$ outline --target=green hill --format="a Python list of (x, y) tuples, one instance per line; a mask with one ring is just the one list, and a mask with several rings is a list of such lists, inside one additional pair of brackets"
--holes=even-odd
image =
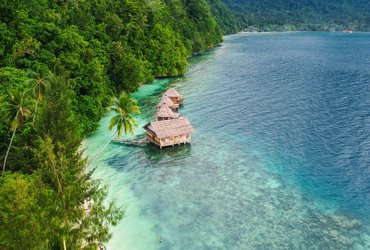
[(0, 1), (0, 77), (0, 95), (3, 89), (12, 89), (24, 83), (27, 71), (49, 71), (67, 78), (75, 94), (72, 98), (74, 112), (78, 117), (80, 130), (85, 134), (94, 130), (112, 95), (122, 91), (131, 92), (136, 90), (140, 83), (151, 81), (154, 77), (175, 76), (184, 73), (187, 67), (187, 60), (191, 55), (216, 46), (222, 41), (222, 35), (237, 31), (237, 21), (233, 13), (219, 0), (190, 0), (184, 1), (162, 0), (135, 0), (123, 1), (113, 0), (91, 1), (62, 1), (30, 0), (28, 1)]
[(330, 31), (348, 29), (366, 31), (370, 31), (370, 2), (363, 0), (329, 0), (325, 1), (315, 0), (229, 0), (223, 0), (225, 4), (229, 6), (239, 17), (244, 27), (248, 30), (257, 30), (261, 31), (278, 30), (319, 30)]

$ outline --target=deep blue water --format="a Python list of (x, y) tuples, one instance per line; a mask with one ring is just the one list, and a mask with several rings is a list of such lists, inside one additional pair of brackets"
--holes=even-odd
[[(185, 77), (158, 82), (143, 87), (136, 95), (143, 108), (143, 114), (138, 118), (141, 126), (153, 118), (156, 104), (165, 90), (171, 85), (185, 95), (185, 104), (180, 113), (189, 118), (196, 130), (191, 146), (177, 147), (161, 150), (151, 147), (142, 148), (111, 145), (99, 160), (96, 176), (110, 184), (110, 196), (126, 207), (127, 215), (120, 225), (113, 229), (113, 239), (108, 245), (109, 249), (206, 249), (370, 249), (370, 34), (364, 33), (343, 34), (339, 33), (267, 33), (263, 34), (239, 34), (226, 37), (222, 47), (191, 60), (191, 66)], [(108, 136), (106, 128), (109, 116), (102, 119), (102, 129), (85, 141), (88, 154), (93, 155)], [(143, 129), (138, 129), (139, 136), (143, 136)]]

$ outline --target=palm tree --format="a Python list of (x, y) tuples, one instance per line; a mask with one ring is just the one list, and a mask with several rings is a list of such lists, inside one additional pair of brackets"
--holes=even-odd
[(134, 135), (134, 130), (133, 126), (137, 127), (138, 126), (137, 122), (133, 116), (133, 114), (140, 114), (140, 108), (137, 104), (137, 100), (126, 94), (122, 93), (119, 98), (114, 98), (113, 102), (113, 106), (110, 108), (117, 114), (110, 119), (109, 129), (112, 130), (115, 126), (117, 135), (118, 133), (118, 138), (121, 138), (123, 131), (125, 134), (129, 133)]
[(96, 158), (100, 155), (109, 144), (116, 134), (118, 134), (118, 138), (121, 138), (123, 132), (128, 133), (134, 134), (134, 130), (133, 126), (137, 127), (138, 126), (137, 122), (133, 116), (133, 114), (140, 114), (140, 108), (137, 104), (137, 100), (133, 98), (125, 93), (122, 93), (118, 98), (114, 98), (112, 107), (110, 109), (117, 114), (111, 118), (109, 126), (109, 131), (116, 127), (116, 131), (111, 138), (104, 146), (94, 157), (92, 161), (93, 163)]
[(26, 83), (27, 86), (32, 88), (33, 94), (36, 99), (36, 103), (33, 118), (33, 125), (35, 122), (39, 102), (43, 99), (45, 92), (46, 83), (48, 79), (49, 79), (51, 75), (50, 71), (43, 69), (39, 68), (35, 71), (30, 71), (29, 70), (28, 75), (30, 78)]
[(2, 174), (4, 173), (7, 160), (8, 156), (16, 131), (18, 128), (22, 128), (27, 118), (30, 114), (31, 113), (29, 109), (26, 107), (28, 107), (30, 103), (26, 100), (25, 96), (27, 91), (21, 92), (18, 91), (13, 94), (10, 94), (10, 97), (8, 102), (6, 105), (6, 111), (11, 120), (11, 128), (13, 132), (7, 151), (4, 160), (3, 165)]

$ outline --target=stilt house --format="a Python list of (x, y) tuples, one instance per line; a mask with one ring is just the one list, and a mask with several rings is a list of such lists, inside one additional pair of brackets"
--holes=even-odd
[(156, 113), (156, 120), (159, 121), (164, 120), (175, 119), (179, 118), (179, 114), (175, 112), (174, 112), (167, 106), (162, 106)]
[(184, 99), (183, 95), (182, 95), (175, 90), (174, 88), (170, 88), (165, 92), (163, 96), (166, 97), (170, 98), (171, 100), (177, 108), (181, 105)]
[(179, 106), (180, 105), (176, 105), (169, 97), (165, 96), (160, 100), (160, 101), (157, 106), (158, 110), (162, 109), (160, 108), (168, 107), (174, 112), (178, 112)]
[(163, 147), (189, 143), (191, 142), (191, 137), (193, 130), (193, 128), (187, 118), (181, 117), (182, 118), (157, 121), (151, 122), (144, 126), (144, 128), (146, 131), (147, 141), (153, 143), (161, 148)]

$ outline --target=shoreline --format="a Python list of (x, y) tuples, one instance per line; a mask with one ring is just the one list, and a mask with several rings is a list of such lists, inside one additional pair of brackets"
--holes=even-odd
[[(294, 180), (294, 177), (299, 177), (293, 169), (290, 173), (284, 171), (279, 173), (278, 170), (285, 170), (274, 163), (280, 163), (279, 159), (282, 159), (280, 154), (276, 155), (277, 161), (270, 155), (274, 152), (274, 148), (264, 148), (264, 143), (258, 147), (258, 140), (245, 141), (239, 133), (235, 135), (235, 141), (230, 145), (240, 145), (237, 147), (233, 147), (231, 157), (238, 159), (249, 159), (244, 161), (238, 161), (232, 162), (233, 168), (229, 167), (222, 168), (227, 165), (228, 148), (228, 144), (221, 144), (220, 154), (217, 150), (213, 150), (212, 145), (221, 140), (215, 140), (214, 143), (209, 143), (208, 151), (203, 151), (199, 150), (196, 152), (210, 152), (213, 154), (214, 162), (208, 162), (210, 159), (199, 160), (200, 158), (194, 158), (194, 164), (182, 165), (177, 166), (182, 170), (172, 172), (176, 167), (173, 166), (164, 168), (164, 173), (157, 164), (169, 162), (168, 155), (162, 156), (154, 155), (149, 151), (142, 151), (135, 155), (130, 154), (134, 151), (118, 146), (111, 146), (109, 150), (101, 161), (103, 165), (97, 172), (113, 187), (109, 188), (110, 197), (118, 196), (122, 198), (122, 204), (127, 204), (127, 209), (126, 218), (122, 221), (123, 226), (119, 228), (117, 227), (112, 230), (114, 237), (107, 245), (109, 249), (121, 249), (125, 247), (129, 249), (152, 249), (165, 248), (166, 244), (174, 244), (172, 246), (180, 246), (184, 247), (185, 241), (181, 241), (186, 236), (194, 240), (194, 244), (211, 244), (198, 241), (198, 234), (194, 234), (183, 230), (184, 235), (180, 235), (176, 230), (177, 226), (184, 224), (183, 218), (167, 223), (164, 218), (170, 219), (179, 217), (175, 205), (182, 204), (181, 211), (189, 215), (199, 215), (199, 223), (196, 228), (193, 224), (190, 228), (197, 232), (197, 230), (204, 232), (209, 228), (218, 233), (224, 233), (223, 228), (213, 226), (215, 222), (220, 222), (220, 225), (225, 225), (225, 221), (222, 221), (224, 211), (232, 211), (227, 206), (223, 209), (217, 210), (215, 205), (224, 206), (218, 202), (223, 198), (226, 202), (228, 197), (236, 197), (235, 205), (239, 204), (241, 200), (245, 199), (243, 204), (252, 204), (249, 208), (256, 212), (249, 218), (250, 214), (246, 214), (245, 221), (239, 219), (238, 222), (243, 223), (248, 228), (253, 225), (252, 230), (263, 233), (269, 230), (269, 221), (264, 221), (264, 215), (271, 216), (271, 221), (285, 230), (295, 237), (294, 241), (299, 238), (300, 234), (294, 234), (287, 225), (299, 229), (302, 225), (302, 232), (309, 234), (320, 235), (317, 244), (322, 243), (321, 239), (331, 240), (333, 236), (328, 233), (335, 229), (335, 237), (342, 235), (350, 240), (354, 239), (363, 243), (365, 240), (359, 238), (364, 237), (363, 232), (355, 227), (353, 231), (350, 226), (358, 223), (347, 213), (341, 213), (341, 209), (334, 202), (333, 206), (322, 201), (321, 198), (311, 194), (322, 193), (317, 190), (306, 190), (297, 184), (293, 183), (291, 188), (288, 182), (279, 176), (285, 176), (286, 179)], [(218, 185), (224, 180), (224, 184), (233, 183), (238, 179), (234, 176), (236, 168), (237, 165), (242, 174), (246, 166), (251, 168), (247, 172), (245, 185), (231, 186), (237, 188), (245, 187), (241, 192), (242, 196), (228, 196), (236, 193), (230, 189), (226, 190), (222, 188), (228, 185)], [(154, 102), (150, 95), (154, 93), (156, 98), (159, 93), (159, 88), (152, 87), (150, 83), (142, 86), (144, 92), (136, 93), (140, 100), (147, 99), (146, 104)], [(245, 241), (243, 246), (252, 246), (257, 242), (269, 242), (274, 243), (270, 240), (285, 240), (285, 242), (290, 242), (289, 237), (269, 231), (272, 237), (260, 238), (256, 241)], [(215, 199), (213, 204), (205, 203), (199, 204), (205, 196), (201, 196), (212, 190), (209, 187), (224, 191), (224, 193), (213, 193)], [(194, 67), (190, 74), (194, 73), (199, 77), (205, 74), (202, 67), (198, 68)], [(194, 89), (198, 81), (191, 80), (192, 76), (189, 76), (190, 82), (186, 82), (186, 88)], [(211, 208), (205, 212), (211, 211), (215, 213), (207, 213), (208, 219), (205, 224), (202, 219), (204, 216), (200, 212), (204, 211), (202, 207)], [(196, 185), (199, 175), (204, 177), (204, 185)], [(185, 201), (190, 203), (184, 203), (182, 197), (198, 197), (193, 199), (199, 203), (192, 203), (190, 198)], [(261, 205), (261, 209), (267, 214), (259, 213), (259, 208), (256, 204), (262, 200), (266, 199)], [(161, 207), (162, 204), (171, 201), (167, 213), (161, 213), (168, 208)], [(155, 200), (147, 198), (153, 196), (156, 200), (158, 193), (161, 193), (158, 205)], [(239, 227), (233, 227), (237, 232), (241, 232), (242, 237), (247, 237)], [(228, 48), (233, 47), (226, 44), (225, 49), (225, 53), (215, 54), (224, 56)], [(209, 76), (203, 76), (208, 78), (210, 89), (214, 84), (213, 80), (209, 80)], [(272, 203), (270, 196), (283, 205)], [(200, 146), (202, 140), (199, 140), (193, 149)], [(224, 171), (228, 172), (230, 178), (225, 181), (224, 177), (227, 176)], [(218, 216), (212, 216), (218, 212), (220, 213), (219, 220), (214, 220)], [(198, 105), (199, 100), (194, 100), (194, 103), (188, 106)], [(248, 210), (246, 206), (240, 206), (244, 208), (236, 211), (243, 211)], [(171, 78), (166, 83), (162, 83), (164, 87), (167, 84), (171, 84)], [(254, 135), (247, 132), (243, 134), (247, 137)], [(125, 199), (134, 193), (134, 199)], [(231, 244), (221, 240), (220, 239), (219, 244)], [(182, 177), (186, 178), (179, 177), (178, 173), (183, 173), (187, 171)], [(343, 225), (350, 225), (346, 228), (340, 231)], [(158, 243), (159, 237), (164, 241), (160, 244)], [(210, 238), (199, 236), (201, 240)], [(161, 172), (155, 178), (155, 172)], [(176, 188), (175, 192), (171, 192), (171, 188)], [(144, 114), (144, 121), (149, 114)], [(193, 97), (197, 96), (198, 88)], [(215, 242), (220, 238), (214, 237)], [(212, 138), (212, 136), (204, 136), (206, 138)], [(207, 180), (213, 172), (212, 178)], [(132, 194), (125, 192), (135, 191)], [(188, 187), (194, 187), (190, 191)], [(231, 218), (233, 214), (227, 214)], [(138, 186), (145, 186), (142, 189)], [(227, 129), (227, 124), (223, 126)], [(221, 138), (226, 139), (221, 134)], [(260, 139), (264, 142), (264, 137)], [(203, 145), (201, 149), (206, 149)], [(326, 201), (325, 196), (322, 200)], [(203, 129), (202, 134), (206, 132)], [(201, 228), (204, 225), (208, 227)], [(203, 82), (202, 86), (207, 83)], [(103, 124), (101, 129), (104, 130)], [(232, 42), (232, 38), (228, 42)], [(219, 61), (223, 61), (222, 57)], [(207, 187), (202, 190), (205, 185)], [(178, 201), (176, 197), (180, 197)], [(275, 219), (280, 222), (278, 224)], [(308, 223), (300, 223), (304, 221)], [(297, 220), (297, 215), (300, 221)], [(217, 178), (220, 176), (224, 178)]]
[[(143, 218), (140, 212), (143, 206), (138, 199), (132, 192), (130, 186), (126, 184), (131, 176), (127, 173), (118, 171), (107, 164), (106, 161), (117, 154), (123, 154), (128, 158), (129, 147), (123, 147), (120, 145), (110, 144), (94, 162), (95, 171), (92, 178), (102, 180), (104, 184), (108, 186), (108, 197), (107, 201), (115, 200), (119, 206), (125, 209), (125, 216), (117, 225), (110, 228), (112, 234), (112, 238), (108, 242), (104, 244), (108, 249), (137, 249), (148, 250), (147, 246), (151, 246), (151, 249), (157, 249), (160, 245), (159, 236), (154, 233), (155, 222), (151, 222), (151, 218)], [(99, 122), (100, 126), (97, 131), (83, 139), (81, 144), (85, 149), (84, 156), (93, 157), (100, 148), (99, 147), (102, 143), (107, 141), (111, 132), (107, 128), (111, 115), (108, 111)], [(165, 90), (168, 85), (173, 81), (173, 78), (167, 78), (165, 79), (157, 79), (150, 83), (144, 84), (140, 86), (138, 90), (131, 95), (139, 101), (150, 97), (162, 89)], [(148, 122), (147, 117), (138, 116), (137, 120), (140, 125), (136, 131), (136, 136), (144, 133), (143, 126)], [(124, 137), (130, 138), (132, 135), (124, 135)], [(124, 149), (128, 153), (122, 153)], [(91, 168), (90, 164), (87, 168)]]

